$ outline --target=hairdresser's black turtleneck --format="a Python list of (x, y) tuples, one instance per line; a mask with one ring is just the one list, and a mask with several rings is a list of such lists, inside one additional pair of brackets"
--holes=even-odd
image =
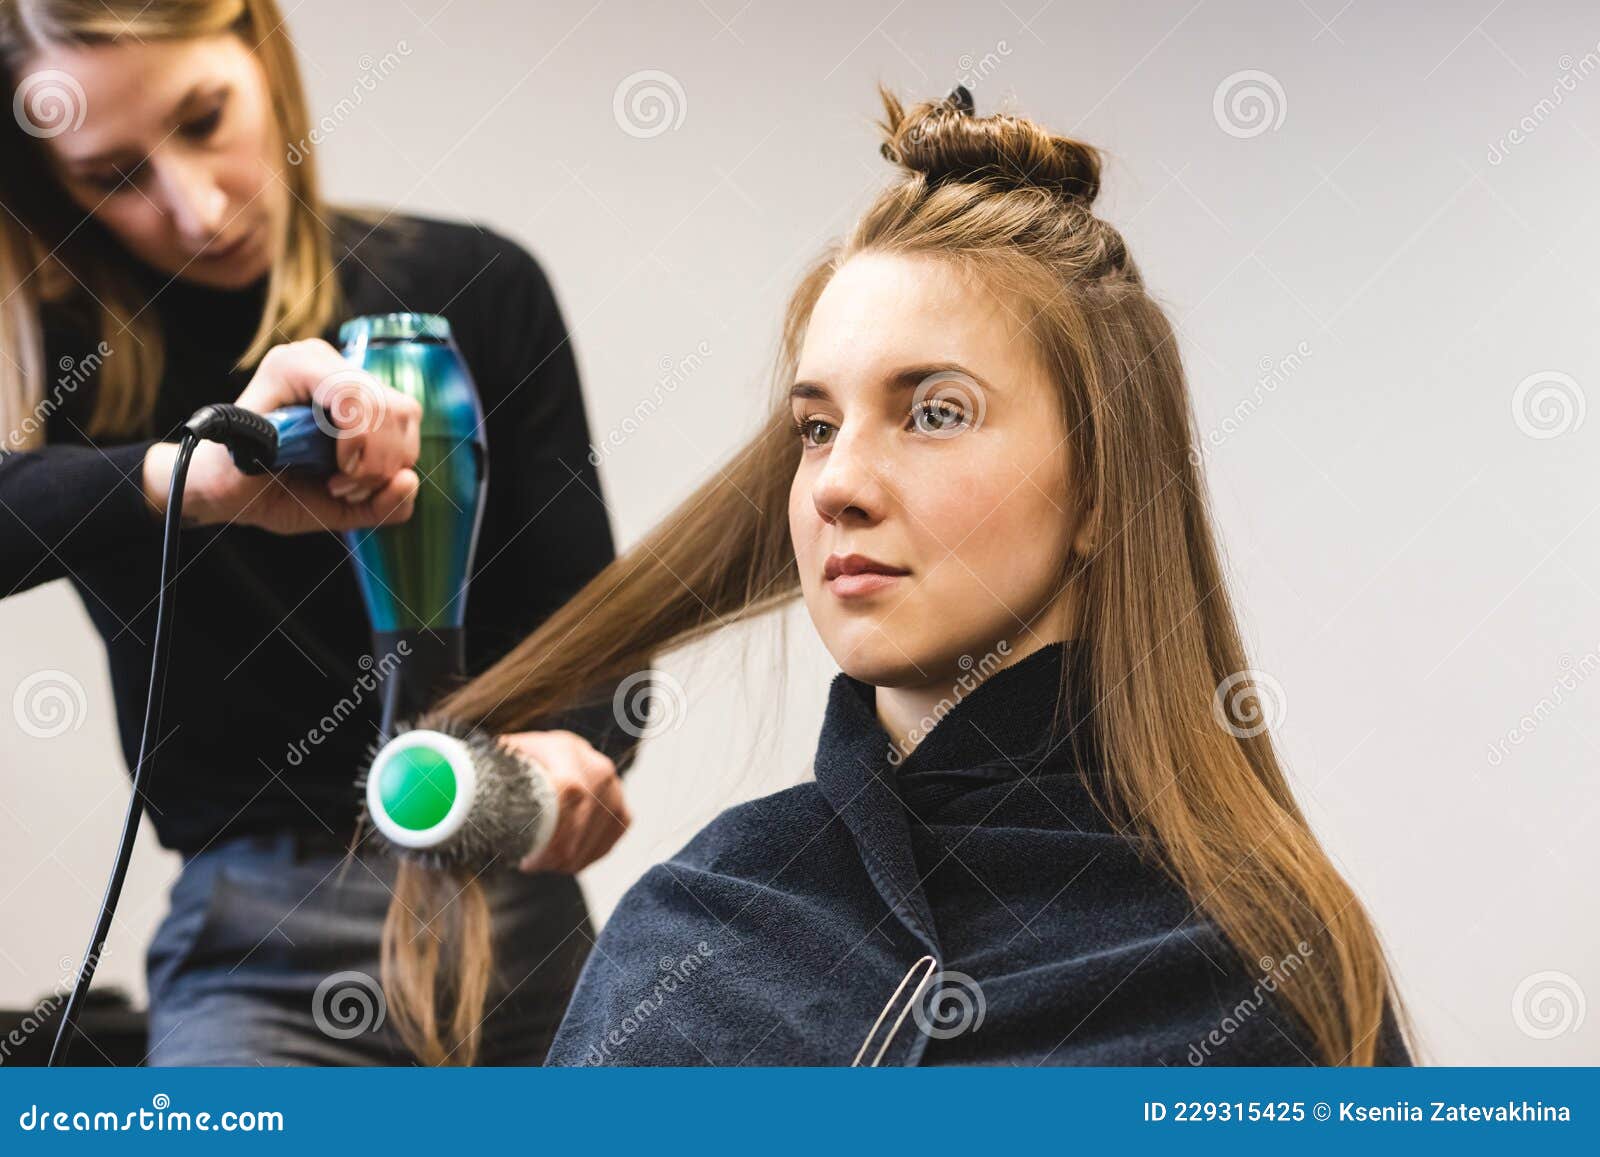
[[(355, 816), (354, 776), (375, 733), (378, 698), (363, 686), (374, 658), (359, 590), (340, 537), (327, 533), (288, 537), (238, 525), (184, 531), (170, 663), (149, 813), (164, 845), (191, 852), (229, 834), (298, 828), (343, 837)], [(338, 214), (334, 250), (345, 315), (398, 311), (443, 313), (449, 320), (483, 397), (490, 449), (490, 484), (466, 618), (469, 671), (485, 668), (558, 607), (615, 555), (598, 479), (573, 354), (550, 285), (533, 257), (508, 239), (471, 226), (402, 217), (380, 228)], [(92, 364), (134, 356), (131, 335), (98, 354), (99, 334), (82, 308), (52, 305), (46, 309), (47, 422), (44, 450), (0, 454), (0, 596), (63, 577), (72, 582), (105, 643), (125, 759), (134, 761), (145, 707), (158, 584), (161, 526), (141, 498), (141, 462), (152, 438), (112, 445), (86, 434), (98, 379)], [(165, 367), (150, 434), (167, 437), (201, 404), (234, 400), (250, 377), (231, 368), (257, 330), (267, 281), (233, 291), (207, 288), (146, 269), (139, 274), (165, 334)], [(614, 727), (609, 701), (562, 721), (619, 757), (629, 738)], [(93, 671), (67, 673), (87, 683)]]

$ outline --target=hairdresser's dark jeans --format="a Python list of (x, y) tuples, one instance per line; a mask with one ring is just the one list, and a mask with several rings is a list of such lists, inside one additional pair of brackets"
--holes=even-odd
[[(187, 861), (170, 894), (170, 910), (147, 952), (151, 1065), (401, 1065), (417, 1063), (385, 1013), (378, 984), (380, 937), (393, 881), (394, 861), (375, 850), (346, 859), (343, 848), (328, 839), (285, 833), (224, 840)], [(477, 1064), (532, 1065), (542, 1062), (594, 936), (582, 895), (572, 877), (497, 870), (482, 875), (493, 920), (496, 962)]]

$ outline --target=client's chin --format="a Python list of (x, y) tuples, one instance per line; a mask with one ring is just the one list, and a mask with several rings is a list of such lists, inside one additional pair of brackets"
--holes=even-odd
[(828, 641), (828, 648), (843, 672), (852, 678), (879, 688), (905, 688), (936, 687), (946, 691), (963, 675), (962, 651), (950, 651), (948, 644), (932, 647), (925, 641), (895, 636), (881, 629), (849, 633), (850, 638)]

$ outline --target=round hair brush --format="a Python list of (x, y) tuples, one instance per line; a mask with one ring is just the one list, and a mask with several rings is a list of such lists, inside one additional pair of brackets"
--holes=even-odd
[(556, 827), (559, 801), (542, 768), (482, 731), (435, 717), (426, 728), (402, 729), (376, 752), (359, 783), (365, 802), (365, 816), (396, 854), (435, 867), (457, 865), (480, 871), (502, 859), (510, 866), (545, 847)]

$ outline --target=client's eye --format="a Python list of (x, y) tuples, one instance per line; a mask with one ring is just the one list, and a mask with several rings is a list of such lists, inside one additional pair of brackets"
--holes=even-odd
[(947, 398), (930, 398), (916, 405), (912, 410), (911, 423), (921, 432), (936, 435), (948, 435), (964, 427), (968, 421), (965, 410), (957, 403)]
[(819, 430), (826, 431), (833, 431), (832, 425), (824, 420), (814, 419), (802, 419), (793, 423), (793, 429), (795, 433), (806, 445), (815, 446), (823, 444), (821, 440), (810, 437)]

